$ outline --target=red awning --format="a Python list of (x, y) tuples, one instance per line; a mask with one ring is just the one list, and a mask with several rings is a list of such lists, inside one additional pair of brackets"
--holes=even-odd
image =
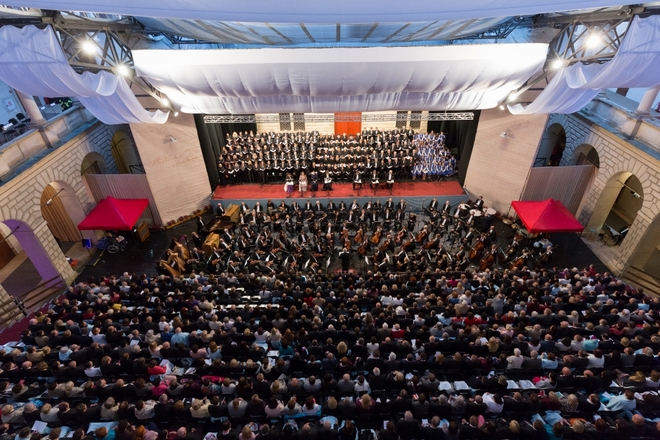
[(529, 232), (534, 233), (577, 232), (581, 232), (584, 228), (576, 219), (570, 211), (565, 207), (561, 201), (550, 199), (542, 201), (514, 201), (511, 203), (513, 207)]
[(81, 230), (131, 230), (136, 223), (148, 205), (148, 199), (119, 199), (109, 196), (98, 203), (97, 205), (77, 227)]

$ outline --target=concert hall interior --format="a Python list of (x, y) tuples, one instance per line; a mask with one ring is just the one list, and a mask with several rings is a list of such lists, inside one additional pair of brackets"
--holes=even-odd
[(660, 3), (630, 4), (614, 0), (417, 1), (260, 2), (171, 0), (6, 0), (0, 7), (0, 369), (0, 440), (115, 440), (351, 440), (516, 439), (529, 435), (544, 438), (659, 438), (660, 260)]

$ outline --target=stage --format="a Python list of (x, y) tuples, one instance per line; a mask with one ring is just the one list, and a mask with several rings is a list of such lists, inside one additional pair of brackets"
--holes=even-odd
[(321, 200), (324, 205), (331, 199), (336, 203), (342, 200), (349, 204), (356, 198), (360, 204), (379, 199), (383, 203), (390, 197), (396, 202), (403, 198), (406, 202), (410, 211), (421, 211), (422, 206), (426, 206), (433, 197), (437, 197), (440, 206), (448, 199), (453, 207), (468, 198), (458, 181), (454, 180), (438, 182), (422, 181), (397, 182), (391, 191), (383, 186), (374, 191), (367, 183), (363, 184), (363, 189), (359, 191), (352, 189), (352, 183), (333, 183), (333, 191), (318, 191), (314, 193), (308, 190), (302, 198), (296, 188), (291, 198), (287, 199), (282, 184), (270, 184), (266, 185), (250, 184), (217, 187), (212, 196), (211, 202), (215, 206), (218, 202), (222, 202), (225, 208), (231, 204), (239, 204), (244, 201), (251, 208), (258, 200), (264, 207), (269, 199), (277, 205), (284, 199), (288, 205), (295, 200), (302, 205), (307, 199)]

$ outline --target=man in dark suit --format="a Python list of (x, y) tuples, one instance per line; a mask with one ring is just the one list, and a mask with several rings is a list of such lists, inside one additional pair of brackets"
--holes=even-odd
[(399, 420), (396, 426), (396, 430), (402, 440), (411, 440), (417, 438), (419, 434), (420, 428), (420, 422), (414, 419), (411, 411), (406, 411), (403, 419)]

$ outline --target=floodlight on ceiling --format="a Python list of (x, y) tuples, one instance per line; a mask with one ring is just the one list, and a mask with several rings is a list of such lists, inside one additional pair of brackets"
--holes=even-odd
[(82, 49), (85, 53), (90, 54), (96, 54), (97, 50), (97, 45), (91, 40), (87, 40), (82, 43)]
[(560, 69), (565, 66), (565, 61), (562, 59), (556, 59), (550, 63), (551, 67), (551, 68), (556, 70)]
[(587, 39), (586, 43), (588, 48), (594, 49), (601, 45), (603, 43), (603, 39), (602, 38), (598, 33), (592, 32), (590, 36)]
[(120, 75), (126, 77), (130, 75), (131, 71), (131, 69), (127, 66), (124, 64), (118, 64), (120, 65), (116, 66), (116, 72)]

